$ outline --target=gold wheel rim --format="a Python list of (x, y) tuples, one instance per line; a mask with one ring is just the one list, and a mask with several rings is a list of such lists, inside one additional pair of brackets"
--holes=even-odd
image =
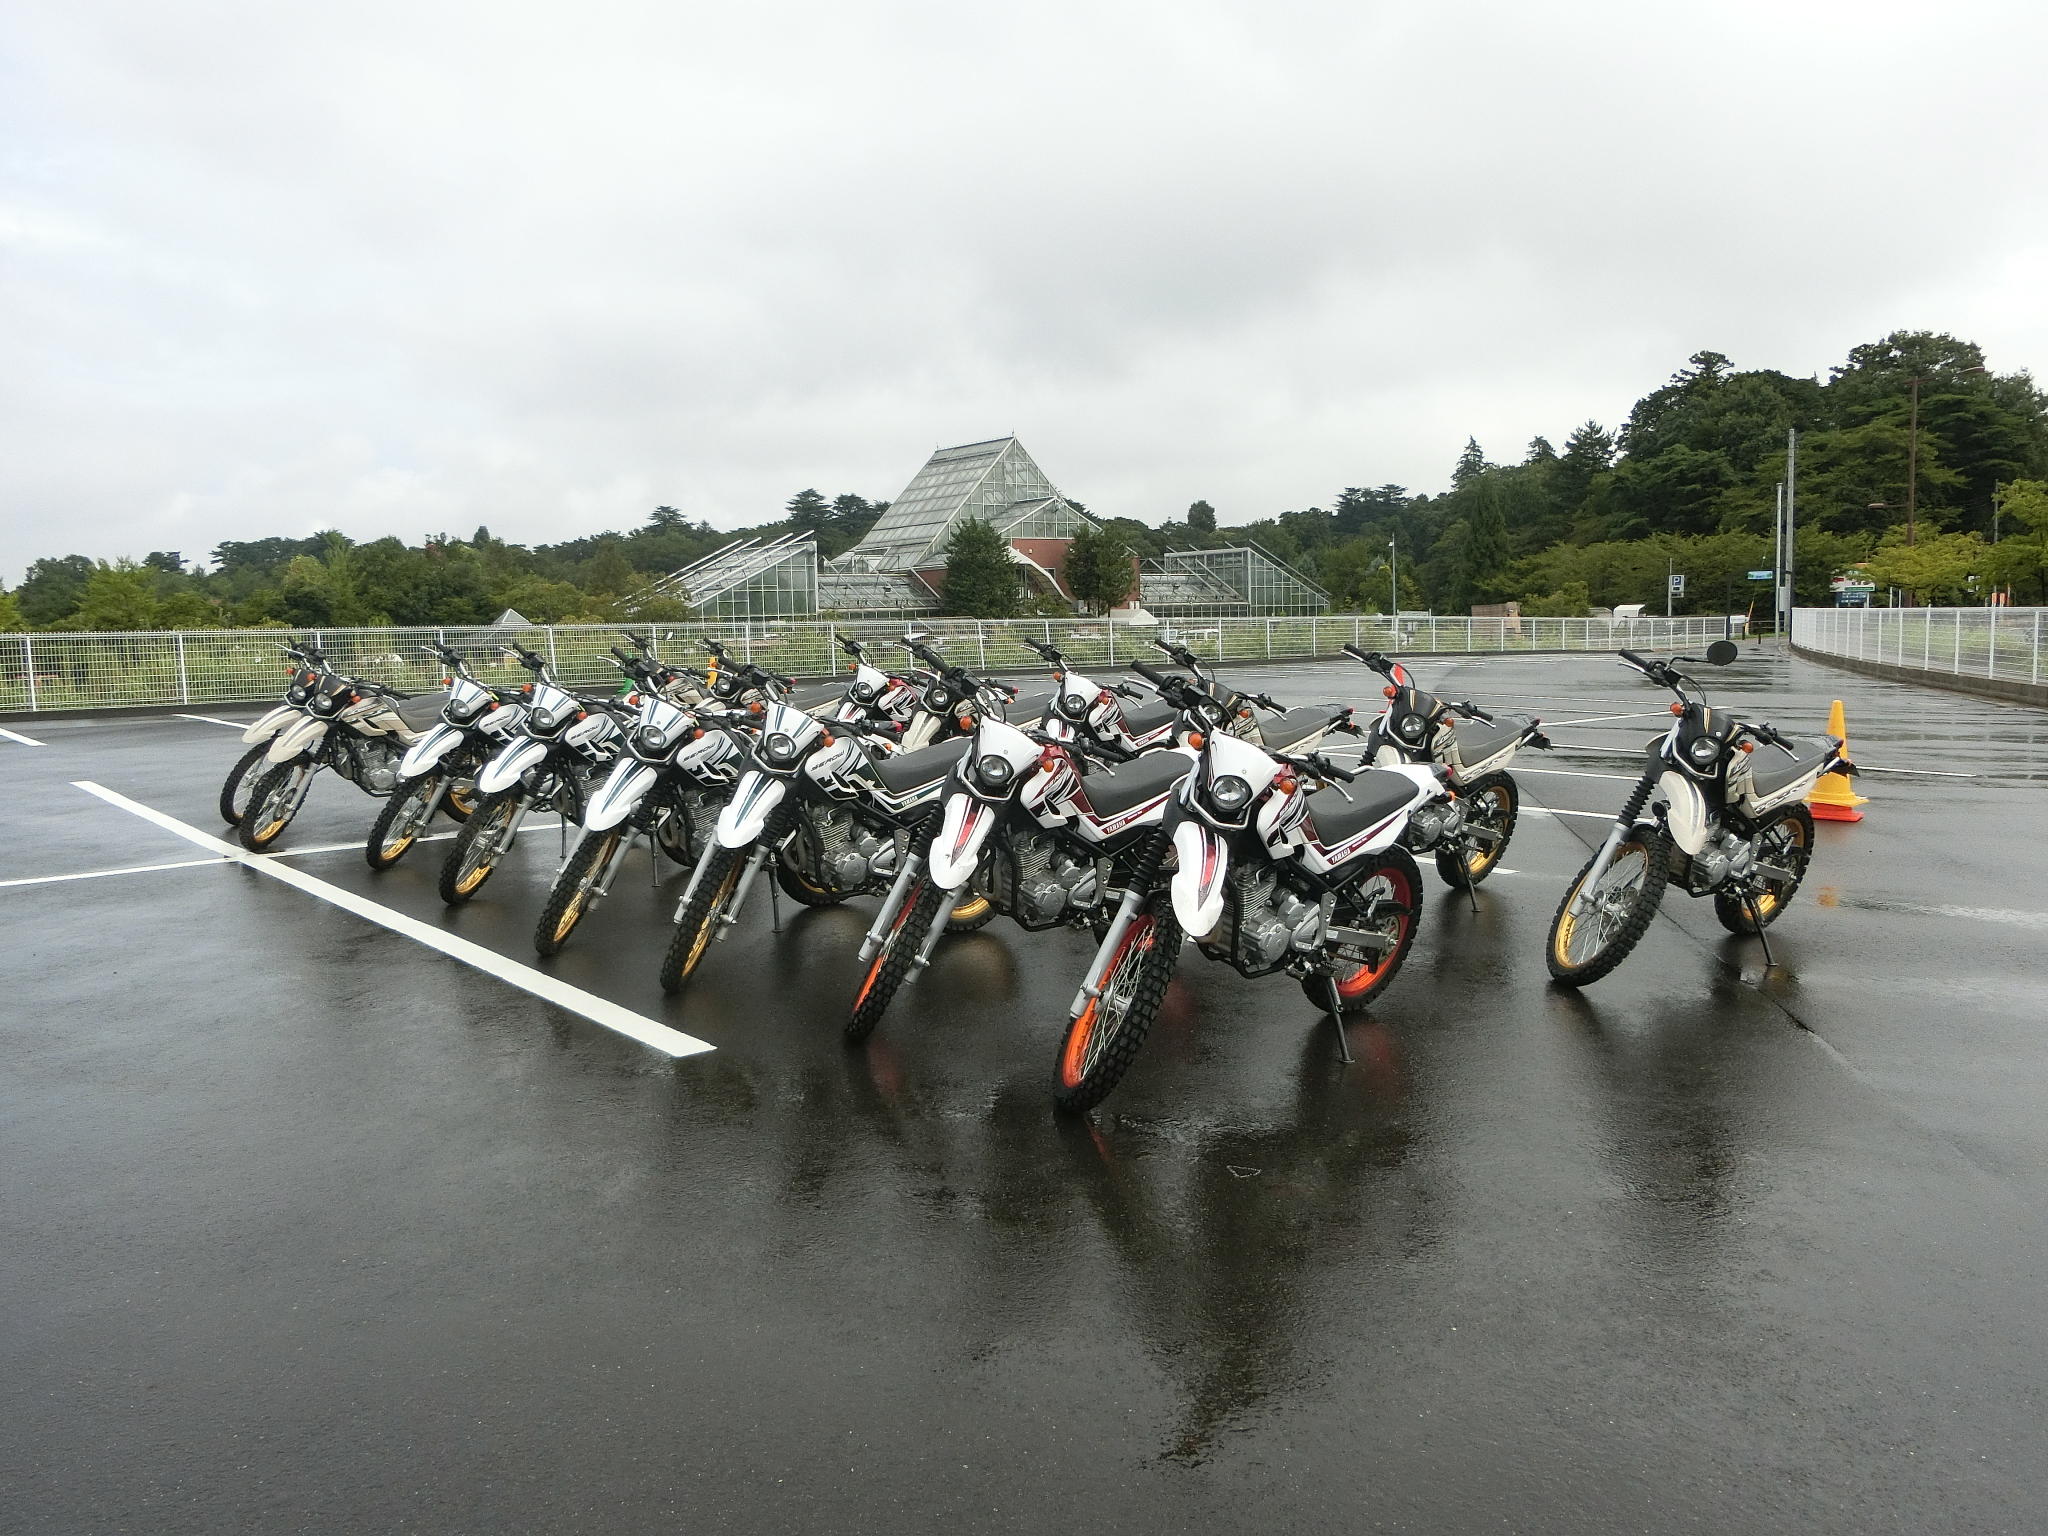
[(452, 806), (467, 815), (473, 811), (477, 803), (474, 793), (469, 789), (450, 787), (447, 798)]
[(686, 977), (692, 974), (708, 945), (719, 916), (739, 874), (740, 866), (736, 861), (722, 881), (707, 908), (704, 919), (693, 939), (682, 970), (682, 975)]
[[(494, 869), (498, 850), (494, 848), (489, 859), (481, 864), (471, 865), (456, 885), (457, 894), (468, 895), (481, 885)], [(513, 813), (512, 807), (507, 803), (502, 821), (508, 824)], [(479, 824), (479, 842), (482, 834), (491, 831), (491, 823)], [(476, 845), (474, 840), (469, 846), (473, 851)]]
[(970, 921), (981, 917), (988, 909), (990, 904), (987, 897), (981, 896), (954, 907), (951, 913), (951, 921)]
[(585, 908), (588, 895), (595, 884), (599, 874), (607, 865), (618, 844), (618, 836), (612, 835), (608, 839), (600, 855), (594, 859), (585, 876), (579, 883), (554, 930), (554, 937), (557, 943), (567, 938), (577, 924)]

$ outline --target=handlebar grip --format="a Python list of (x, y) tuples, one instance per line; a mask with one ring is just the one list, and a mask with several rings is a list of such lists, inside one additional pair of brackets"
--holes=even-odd
[(1164, 688), (1167, 684), (1167, 679), (1155, 669), (1143, 661), (1132, 661), (1130, 665), (1131, 670), (1158, 686)]
[(1484, 710), (1468, 701), (1457, 705), (1460, 712), (1471, 718), (1487, 723), (1493, 723), (1493, 716)]
[(1646, 669), (1650, 665), (1646, 659), (1628, 649), (1622, 648), (1617, 651), (1624, 660), (1637, 667)]
[(1343, 768), (1326, 758), (1318, 756), (1315, 760), (1319, 770), (1342, 782), (1348, 783), (1353, 782), (1359, 777), (1358, 773)]

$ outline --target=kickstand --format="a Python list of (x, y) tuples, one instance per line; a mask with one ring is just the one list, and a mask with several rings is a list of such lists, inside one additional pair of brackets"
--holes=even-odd
[(1765, 928), (1753, 893), (1745, 897), (1745, 902), (1763, 951), (1766, 972), (1776, 968)]
[(1340, 1060), (1347, 1065), (1355, 1064), (1345, 1031), (1342, 1004), (1334, 977), (1326, 973), (1322, 978), (1326, 995), (1326, 1007), (1331, 1016), (1336, 1035)]
[(780, 913), (778, 883), (771, 873), (767, 881), (771, 906), (771, 931), (777, 934), (782, 932)]
[(650, 858), (650, 889), (658, 893), (660, 885), (661, 862), (654, 832), (650, 829), (648, 833), (648, 842)]
[(1476, 916), (1480, 910), (1476, 892), (1476, 883), (1471, 877), (1468, 863), (1464, 884), (1472, 914)]

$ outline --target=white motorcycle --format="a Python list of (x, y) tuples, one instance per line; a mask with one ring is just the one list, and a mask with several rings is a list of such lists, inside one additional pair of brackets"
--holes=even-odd
[(407, 853), (440, 809), (457, 823), (465, 822), (477, 803), (476, 779), (487, 760), (524, 719), (525, 710), (513, 690), (493, 688), (477, 679), (460, 653), (436, 642), (426, 648), (448, 668), (442, 684), (449, 690), (438, 723), (409, 746), (398, 768), (399, 784), (372, 825), (365, 846), (366, 861), (373, 871), (389, 870)]
[(237, 827), (247, 807), (249, 793), (265, 759), (268, 745), (286, 726), (302, 718), (323, 673), (328, 670), (324, 651), (310, 640), (297, 640), (281, 648), (289, 659), (286, 667), (291, 674), (283, 700), (242, 731), (240, 740), (251, 745), (232, 766), (222, 786), (217, 807), (226, 826)]
[(401, 758), (439, 711), (443, 695), (410, 696), (385, 686), (324, 671), (294, 721), (287, 721), (265, 747), (266, 768), (254, 784), (236, 834), (249, 851), (261, 851), (275, 842), (300, 810), (317, 774), (328, 768), (374, 797), (388, 797), (398, 785)]

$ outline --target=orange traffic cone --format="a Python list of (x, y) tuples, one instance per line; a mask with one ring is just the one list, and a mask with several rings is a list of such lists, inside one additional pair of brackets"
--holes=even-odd
[[(1807, 804), (1813, 818), (1854, 823), (1862, 819), (1861, 805), (1867, 803), (1867, 798), (1855, 793), (1848, 776), (1836, 771), (1821, 776), (1807, 798)], [(1847, 756), (1845, 713), (1843, 702), (1838, 699), (1832, 702), (1827, 728), (1828, 733), (1842, 740), (1843, 752)]]

